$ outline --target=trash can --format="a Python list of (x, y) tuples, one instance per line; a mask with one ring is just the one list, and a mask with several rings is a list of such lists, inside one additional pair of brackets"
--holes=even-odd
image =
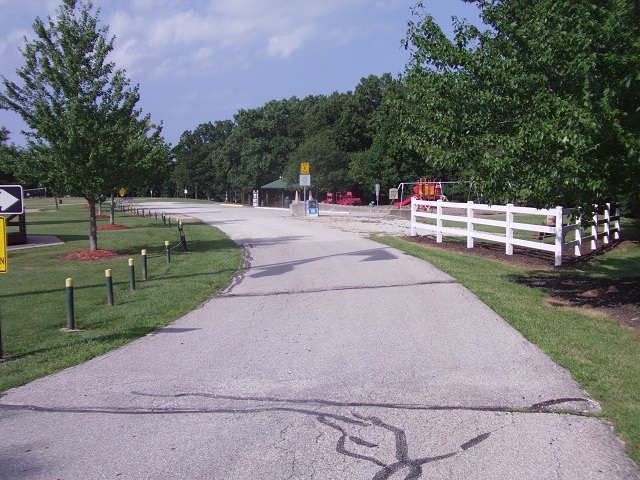
[(288, 196), (286, 196), (284, 200), (284, 206), (285, 208), (289, 208), (290, 206), (290, 197)]
[(308, 200), (308, 215), (311, 217), (318, 217), (319, 213), (318, 204), (316, 200)]

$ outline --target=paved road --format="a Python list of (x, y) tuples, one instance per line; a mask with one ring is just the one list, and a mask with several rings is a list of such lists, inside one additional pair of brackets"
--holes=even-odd
[(10, 391), (0, 398), (0, 478), (7, 479), (375, 479), (639, 479), (636, 469), (605, 422), (579, 414), (598, 408), (562, 368), (558, 367), (467, 290), (429, 264), (353, 234), (294, 219), (286, 211), (202, 205), (167, 204), (163, 208), (174, 216), (194, 216), (217, 226), (245, 248), (246, 267), (222, 293), (167, 328), (92, 361)]

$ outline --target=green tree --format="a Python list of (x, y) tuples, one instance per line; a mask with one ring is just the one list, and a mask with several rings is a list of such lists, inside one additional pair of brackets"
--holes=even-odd
[(106, 60), (113, 47), (114, 37), (108, 38), (108, 26), (99, 26), (98, 12), (93, 16), (91, 1), (85, 4), (74, 0), (64, 0), (58, 9), (56, 22), (49, 17), (46, 22), (37, 17), (33, 25), (36, 38), (26, 42), (22, 52), (26, 64), (17, 70), (22, 86), (3, 78), (5, 92), (0, 94), (1, 107), (15, 111), (22, 117), (29, 129), (26, 134), (32, 154), (30, 170), (35, 171), (43, 184), (59, 192), (74, 192), (82, 195), (88, 202), (90, 214), (89, 245), (91, 250), (97, 250), (96, 204), (104, 194), (110, 193), (129, 174), (139, 175), (145, 163), (163, 158), (156, 153), (163, 150), (159, 135), (162, 126), (156, 127), (136, 107), (139, 97), (138, 86), (131, 88), (123, 70), (116, 70), (113, 63)]
[(300, 163), (309, 163), (311, 170), (312, 186), (314, 190), (324, 192), (345, 189), (351, 185), (348, 172), (349, 156), (346, 152), (340, 150), (333, 139), (330, 131), (324, 130), (309, 138), (301, 145), (292, 156), (284, 176), (292, 184), (299, 184)]
[(303, 141), (305, 128), (304, 113), (297, 98), (293, 97), (289, 99), (279, 101), (273, 100), (258, 109), (241, 110), (234, 116), (235, 126), (229, 138), (230, 171), (229, 180), (232, 188), (245, 192), (258, 188), (262, 185), (282, 176), (291, 155)]
[(541, 0), (530, 2), (511, 0), (465, 0), (480, 7), (482, 20), (489, 28), (481, 30), (465, 22), (455, 20), (456, 36), (451, 42), (420, 4), (414, 11), (418, 20), (410, 22), (406, 45), (413, 54), (404, 74), (408, 90), (405, 117), (405, 137), (409, 145), (435, 165), (444, 167), (466, 179), (476, 181), (488, 202), (519, 202), (546, 208), (558, 204), (587, 207), (594, 203), (624, 198), (637, 205), (640, 197), (640, 58), (640, 13), (636, 0), (612, 0), (606, 3), (583, 0)]
[(233, 121), (226, 120), (205, 123), (198, 126), (193, 132), (187, 130), (182, 134), (179, 142), (173, 150), (175, 157), (175, 169), (173, 173), (173, 179), (178, 185), (186, 187), (197, 196), (198, 191), (205, 191), (208, 199), (214, 195), (223, 193), (227, 186), (228, 160), (225, 154), (225, 144), (234, 127)]
[(4, 127), (0, 127), (0, 183), (7, 184), (12, 184), (16, 182), (15, 169), (15, 164), (17, 153), (15, 146), (8, 144), (10, 132)]

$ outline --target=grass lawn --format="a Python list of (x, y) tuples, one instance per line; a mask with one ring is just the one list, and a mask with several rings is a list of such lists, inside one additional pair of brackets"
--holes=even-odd
[(618, 435), (625, 441), (630, 457), (640, 466), (640, 335), (620, 326), (613, 320), (601, 314), (574, 308), (551, 307), (544, 300), (547, 293), (541, 289), (528, 287), (514, 282), (514, 278), (535, 275), (577, 275), (612, 278), (638, 275), (640, 271), (640, 245), (636, 234), (634, 242), (628, 243), (622, 248), (614, 249), (587, 264), (550, 271), (531, 271), (482, 258), (463, 255), (427, 247), (390, 237), (374, 237), (379, 241), (425, 260), (454, 277), (559, 364), (568, 369), (585, 390), (603, 406), (602, 415), (614, 424)]
[[(241, 263), (241, 255), (237, 246), (220, 231), (205, 224), (187, 222), (183, 225), (189, 251), (185, 253), (181, 245), (172, 251), (171, 263), (167, 264), (163, 251), (165, 239), (174, 247), (180, 240), (177, 228), (164, 226), (161, 220), (139, 217), (117, 211), (115, 223), (129, 227), (123, 230), (98, 231), (98, 249), (118, 252), (123, 255), (117, 258), (87, 261), (62, 259), (63, 255), (88, 249), (88, 212), (82, 207), (87, 203), (81, 199), (64, 198), (58, 210), (52, 200), (27, 199), (25, 203), (28, 235), (56, 235), (65, 245), (8, 251), (8, 273), (0, 275), (0, 319), (2, 327), (3, 355), (10, 360), (0, 363), (0, 392), (67, 367), (78, 364), (138, 338), (184, 315), (227, 284)], [(59, 330), (66, 325), (65, 278), (73, 278), (76, 328), (84, 330), (76, 333), (64, 333)], [(112, 269), (115, 306), (107, 307), (105, 269)], [(136, 290), (130, 292), (128, 258), (134, 258), (136, 277)], [(148, 279), (143, 282), (140, 251), (148, 250)], [(108, 224), (108, 220), (98, 220), (98, 226)]]

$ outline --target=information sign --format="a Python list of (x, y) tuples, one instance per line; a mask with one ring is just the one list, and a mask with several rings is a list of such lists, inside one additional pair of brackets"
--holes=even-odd
[(302, 174), (298, 177), (300, 177), (300, 181), (299, 182), (300, 186), (311, 186), (310, 175), (306, 174)]

